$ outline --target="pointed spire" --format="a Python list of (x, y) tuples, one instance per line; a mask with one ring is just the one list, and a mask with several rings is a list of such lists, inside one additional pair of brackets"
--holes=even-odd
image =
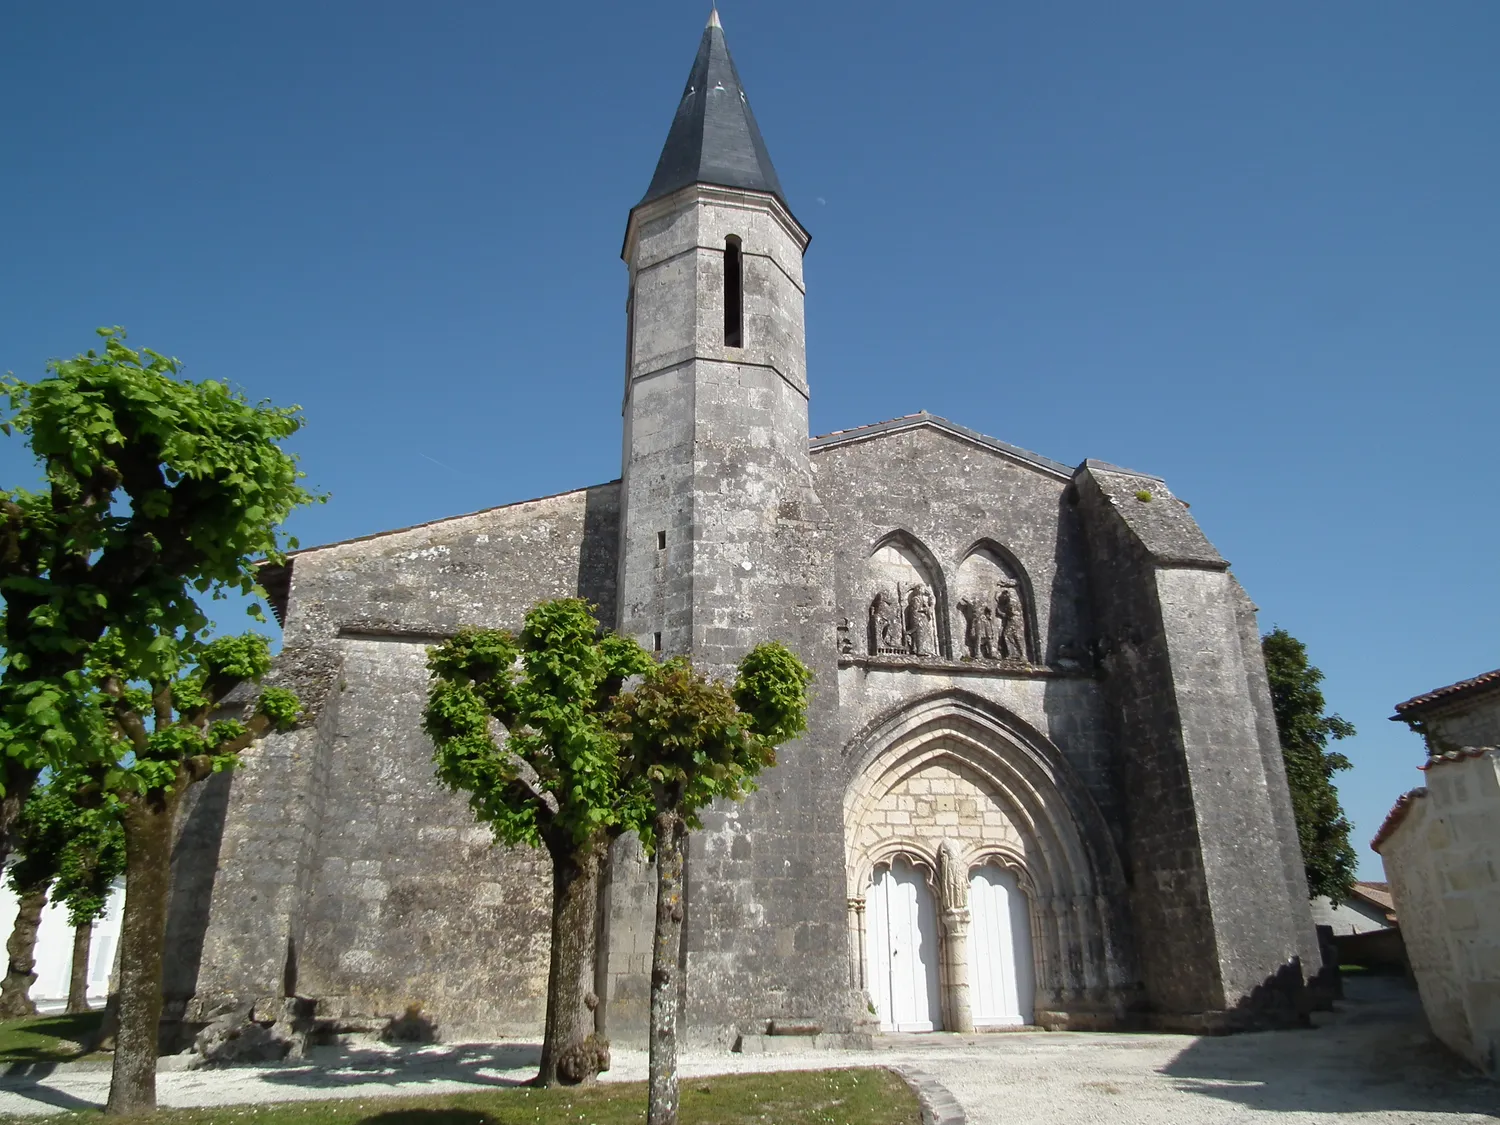
[(699, 183), (764, 192), (775, 195), (786, 206), (784, 194), (732, 60), (715, 5), (708, 20), (684, 92), (652, 180), (642, 203), (663, 197), (691, 184)]

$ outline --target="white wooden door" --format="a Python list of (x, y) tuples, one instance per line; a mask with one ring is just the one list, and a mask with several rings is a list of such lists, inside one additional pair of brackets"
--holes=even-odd
[(875, 1005), (884, 1031), (930, 1031), (938, 1028), (938, 950), (936, 912), (931, 892), (924, 878), (909, 862), (898, 858), (890, 867), (878, 869), (867, 899), (867, 963), (872, 1001)]
[(971, 918), (968, 956), (974, 1024), (988, 1026), (1017, 1026), (1031, 1023), (1033, 1016), (1034, 975), (1028, 903), (1012, 873), (992, 864), (976, 870), (971, 876), (969, 902)]

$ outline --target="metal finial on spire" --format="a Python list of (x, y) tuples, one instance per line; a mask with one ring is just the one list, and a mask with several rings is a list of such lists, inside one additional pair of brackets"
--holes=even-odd
[(712, 28), (720, 28), (722, 31), (722, 26), (715, 2), (712, 7), (711, 14), (705, 27)]

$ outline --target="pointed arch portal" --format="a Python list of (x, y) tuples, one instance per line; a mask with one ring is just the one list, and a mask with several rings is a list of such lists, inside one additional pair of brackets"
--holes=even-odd
[[(929, 1023), (954, 1030), (1031, 1023), (1037, 1010), (1060, 1011), (1112, 1008), (1131, 977), (1128, 952), (1120, 944), (1124, 878), (1102, 817), (1055, 746), (1015, 716), (966, 692), (949, 691), (915, 701), (876, 722), (845, 749), (852, 769), (843, 804), (854, 985), (865, 988), (886, 1030), (914, 1030)], [(930, 902), (936, 933), (924, 930), (924, 902)], [(921, 996), (939, 993), (923, 1014)], [(945, 863), (960, 868), (937, 879)]]

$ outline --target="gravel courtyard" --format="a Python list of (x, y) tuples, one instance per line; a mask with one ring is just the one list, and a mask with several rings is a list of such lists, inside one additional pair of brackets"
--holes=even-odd
[[(1435, 1125), (1500, 1120), (1500, 1085), (1475, 1076), (1449, 1057), (1426, 1033), (1414, 993), (1399, 980), (1352, 979), (1338, 1013), (1317, 1016), (1318, 1029), (1216, 1038), (1025, 1032), (971, 1036), (889, 1036), (875, 1052), (808, 1052), (770, 1055), (690, 1054), (683, 1062), (684, 1075), (879, 1064), (904, 1065), (925, 1072), (953, 1093), (972, 1125), (1044, 1122), (1062, 1125), (1209, 1125), (1222, 1122), (1338, 1122), (1342, 1125)], [(462, 1044), (400, 1051), (362, 1050), (305, 1064), (204, 1071), (167, 1070), (159, 1076), (162, 1105), (183, 1106), (458, 1090), (524, 1081), (535, 1069), (534, 1047)], [(0, 1079), (0, 1114), (31, 1114), (102, 1105), (109, 1076), (103, 1067), (79, 1064), (42, 1073), (17, 1066)], [(610, 1080), (644, 1079), (645, 1052), (616, 1050)]]

